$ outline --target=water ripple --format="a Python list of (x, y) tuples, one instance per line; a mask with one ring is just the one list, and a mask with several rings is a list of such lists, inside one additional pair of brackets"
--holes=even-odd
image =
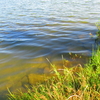
[[(92, 33), (94, 36), (97, 30), (97, 29), (95, 25), (95, 21), (96, 23), (100, 17), (100, 1), (96, 0), (95, 1), (87, 0), (66, 0), (35, 0), (37, 1), (31, 0), (1, 0), (0, 3), (0, 56), (0, 65), (1, 63), (0, 70), (0, 89), (2, 85), (3, 86), (7, 85), (8, 81), (9, 81), (9, 77), (14, 77), (18, 75), (22, 75), (22, 76), (28, 71), (33, 68), (33, 63), (35, 67), (34, 63), (36, 58), (42, 58), (38, 60), (38, 64), (44, 56), (44, 58), (48, 57), (52, 59), (54, 58), (58, 59), (61, 58), (61, 55), (67, 55), (66, 59), (69, 59), (68, 53), (70, 52), (79, 54), (81, 55), (82, 54), (88, 57), (91, 55), (92, 48), (95, 43), (95, 38), (91, 38), (90, 34), (88, 33)], [(31, 70), (35, 73), (36, 69)], [(29, 63), (31, 59), (32, 64), (29, 64)], [(23, 75), (21, 74), (24, 73)]]

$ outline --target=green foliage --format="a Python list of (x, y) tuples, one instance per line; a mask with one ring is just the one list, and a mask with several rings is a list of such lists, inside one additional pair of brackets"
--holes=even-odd
[(20, 91), (16, 93), (11, 93), (9, 89), (8, 88), (9, 94), (9, 100), (73, 100), (100, 100), (100, 50), (98, 49), (93, 55), (89, 63), (85, 65), (85, 68), (84, 68), (80, 65), (81, 66), (77, 65), (76, 67), (70, 68), (64, 68), (63, 72), (59, 72), (54, 65), (50, 63), (53, 68), (55, 73), (52, 77), (45, 81), (43, 82), (45, 83), (40, 83), (36, 85), (31, 87), (32, 88), (28, 88), (26, 93), (24, 93)]

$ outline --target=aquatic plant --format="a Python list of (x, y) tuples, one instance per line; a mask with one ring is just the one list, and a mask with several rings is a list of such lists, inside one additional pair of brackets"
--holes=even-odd
[(96, 22), (95, 24), (98, 30), (97, 32), (97, 36), (100, 36), (100, 21)]
[(100, 100), (100, 51), (99, 49), (95, 52), (97, 53), (93, 53), (92, 57), (89, 62), (90, 63), (85, 64), (85, 68), (83, 68), (79, 63), (77, 66), (70, 68), (64, 67), (63, 71), (62, 73), (57, 70), (57, 66), (56, 66), (51, 63), (50, 64), (52, 67), (55, 73), (53, 73), (52, 77), (48, 79), (41, 83), (37, 83), (37, 84), (30, 87), (27, 87), (27, 92), (24, 92), (20, 91), (15, 93), (11, 93), (9, 89), (8, 90), (10, 95), (9, 96), (9, 100)]

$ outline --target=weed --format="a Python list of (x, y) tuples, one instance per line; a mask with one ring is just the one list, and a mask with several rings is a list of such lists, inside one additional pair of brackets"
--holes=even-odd
[[(8, 88), (9, 96), (9, 100), (100, 100), (100, 52), (99, 48), (95, 54), (94, 53), (88, 64), (85, 64), (85, 68), (82, 68), (82, 66), (78, 66), (71, 68), (64, 67), (63, 74), (61, 74), (58, 70), (57, 72), (56, 66), (55, 66), (49, 62), (53, 68), (55, 73), (52, 77), (45, 81), (43, 82), (45, 83), (39, 83), (34, 86), (33, 84), (32, 88), (28, 88), (26, 93), (24, 93), (20, 91), (16, 93), (11, 93), (9, 89)], [(48, 58), (47, 60), (49, 61)]]

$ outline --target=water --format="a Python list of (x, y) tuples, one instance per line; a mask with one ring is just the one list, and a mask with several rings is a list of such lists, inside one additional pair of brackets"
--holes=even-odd
[[(44, 73), (48, 73), (48, 69), (47, 69), (49, 65), (46, 59), (47, 58), (51, 61), (55, 61), (55, 63), (60, 62), (61, 56), (63, 55), (65, 59), (71, 60), (70, 59), (69, 52), (83, 56), (83, 59), (87, 58), (92, 55), (91, 54), (92, 46), (95, 45), (95, 38), (91, 38), (90, 34), (88, 33), (92, 33), (94, 36), (97, 30), (95, 24), (100, 18), (99, 11), (100, 13), (100, 1), (98, 0), (44, 0), (1, 0), (0, 3), (0, 94), (4, 96), (7, 92), (6, 93), (7, 88), (10, 88), (11, 90), (15, 90), (15, 86), (17, 88), (22, 87), (24, 83), (28, 84), (26, 76), (31, 77), (29, 76), (32, 72), (33, 73), (33, 77), (40, 77), (39, 75)], [(1, 96), (0, 100), (3, 100), (3, 97)], [(44, 71), (45, 68), (46, 70)]]

